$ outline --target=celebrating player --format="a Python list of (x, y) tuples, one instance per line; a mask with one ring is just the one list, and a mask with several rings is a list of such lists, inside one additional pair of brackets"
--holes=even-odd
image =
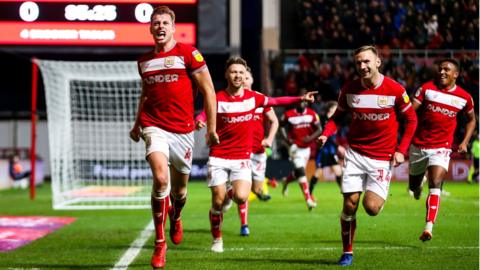
[[(252, 123), (253, 135), (251, 160), (252, 178), (252, 183), (251, 190), (260, 200), (265, 201), (270, 200), (270, 195), (264, 194), (263, 185), (265, 178), (267, 156), (265, 152), (265, 147), (271, 147), (279, 125), (278, 120), (275, 113), (271, 107), (260, 107), (255, 109)], [(249, 236), (250, 232), (248, 225), (248, 221), (249, 201), (247, 200), (242, 204), (238, 204), (237, 208), (240, 219), (240, 236)], [(231, 185), (227, 185), (227, 197), (222, 210), (224, 212), (230, 208), (233, 202), (233, 190)], [(251, 73), (251, 69), (247, 67), (245, 76), (244, 89), (251, 89), (253, 82), (253, 77)], [(264, 115), (270, 123), (270, 127), (266, 139), (264, 136)]]
[[(150, 31), (155, 43), (155, 49), (141, 56), (138, 61), (138, 67), (142, 82), (142, 89), (136, 119), (130, 134), (131, 139), (137, 142), (141, 138), (145, 141), (146, 149), (146, 158), (150, 165), (153, 176), (153, 183), (151, 199), (152, 211), (156, 234), (155, 241), (155, 248), (151, 261), (152, 268), (164, 268), (166, 261), (166, 244), (164, 230), (167, 214), (170, 219), (170, 236), (173, 243), (178, 244), (182, 241), (183, 233), (181, 218), (181, 211), (186, 201), (187, 189), (186, 187), (191, 169), (194, 125), (193, 116), (193, 101), (192, 78), (204, 96), (207, 119), (207, 132), (210, 144), (218, 143), (218, 137), (215, 131), (216, 127), (216, 119), (215, 94), (212, 81), (206, 64), (200, 52), (193, 47), (177, 42), (173, 37), (175, 30), (175, 13), (166, 6), (161, 6), (154, 9), (151, 16)], [(168, 206), (171, 199), (172, 205)]]
[(307, 107), (305, 102), (303, 102), (298, 104), (295, 108), (288, 110), (282, 115), (281, 122), (281, 134), (289, 146), (289, 153), (290, 159), (293, 164), (294, 168), (293, 172), (284, 180), (283, 187), (283, 194), (286, 195), (288, 184), (295, 179), (298, 180), (299, 184), (304, 196), (308, 209), (311, 210), (317, 206), (310, 193), (306, 173), (306, 166), (310, 156), (310, 143), (320, 135), (322, 130), (319, 117), (312, 109)]
[[(255, 109), (251, 127), (253, 130), (253, 135), (251, 159), (252, 179), (252, 183), (251, 190), (259, 199), (265, 201), (270, 199), (270, 195), (264, 194), (263, 187), (263, 183), (265, 180), (265, 176), (267, 157), (265, 150), (266, 147), (271, 147), (279, 125), (278, 120), (275, 113), (271, 107), (260, 107)], [(248, 225), (248, 207), (249, 201), (247, 200), (242, 204), (238, 204), (238, 211), (240, 218), (241, 226), (240, 231), (240, 235), (244, 236), (248, 236), (250, 233)], [(253, 79), (250, 68), (247, 67), (244, 85), (244, 89), (252, 89)], [(265, 138), (264, 129), (264, 116), (269, 121), (270, 127), (268, 131), (268, 134)]]
[[(347, 136), (349, 147), (345, 155), (345, 165), (341, 188), (344, 199), (340, 221), (343, 246), (343, 253), (337, 264), (344, 266), (351, 265), (353, 261), (353, 243), (356, 224), (356, 213), (361, 194), (364, 190), (363, 207), (369, 215), (374, 216), (380, 213), (387, 197), (391, 176), (392, 166), (397, 166), (402, 163), (416, 128), (417, 118), (405, 89), (398, 83), (380, 73), (379, 68), (382, 63), (374, 46), (363, 46), (354, 51), (354, 62), (360, 78), (346, 84), (340, 92), (337, 110), (326, 125), (322, 135), (318, 138), (320, 146), (325, 144), (329, 136), (333, 135), (342, 118), (349, 112), (352, 118)], [(398, 128), (397, 113), (405, 119), (404, 133), (399, 144), (397, 146), (397, 134)]]
[(419, 112), (419, 125), (412, 142), (409, 154), (409, 188), (414, 194), (415, 199), (419, 200), (422, 189), (422, 180), (427, 170), (427, 176), (429, 188), (429, 194), (426, 200), (426, 224), (420, 238), (423, 242), (431, 239), (433, 226), (436, 220), (440, 202), (441, 188), (442, 183), (448, 170), (454, 133), (457, 123), (456, 117), (459, 112), (466, 113), (467, 119), (464, 137), (458, 147), (458, 152), (463, 153), (467, 152), (467, 147), (476, 125), (473, 100), (469, 94), (455, 83), (459, 75), (459, 63), (454, 59), (444, 59), (439, 62), (439, 67), (435, 81), (430, 81), (421, 86), (415, 93), (413, 101), (413, 108)]
[[(252, 150), (252, 125), (255, 109), (260, 107), (288, 105), (297, 102), (306, 101), (313, 102), (315, 92), (311, 92), (299, 97), (284, 97), (272, 98), (251, 90), (243, 88), (247, 66), (246, 61), (239, 57), (231, 57), (226, 64), (225, 78), (228, 84), (227, 88), (217, 92), (217, 130), (220, 140), (220, 144), (210, 146), (207, 181), (212, 193), (212, 207), (209, 214), (213, 239), (211, 250), (215, 252), (223, 252), (223, 244), (221, 227), (223, 218), (222, 207), (227, 199), (226, 182), (231, 183), (234, 201), (238, 204), (244, 204), (247, 200), (250, 192), (252, 175), (250, 158)], [(197, 116), (199, 128), (202, 126), (202, 118)]]

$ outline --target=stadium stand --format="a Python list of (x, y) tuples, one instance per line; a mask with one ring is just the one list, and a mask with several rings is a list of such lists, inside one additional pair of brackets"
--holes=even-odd
[(364, 44), (375, 44), (381, 48), (402, 49), (478, 49), (478, 13), (478, 1), (467, 0), (457, 1), (436, 0), (424, 1), (386, 1), (380, 0), (358, 1), (323, 0), (299, 0), (296, 6), (299, 29), (303, 29), (303, 44), (307, 44), (308, 48), (332, 48), (349, 49), (358, 47)]

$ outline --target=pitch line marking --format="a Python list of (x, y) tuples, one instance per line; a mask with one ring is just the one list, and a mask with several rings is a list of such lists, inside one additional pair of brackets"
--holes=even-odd
[[(145, 243), (151, 236), (154, 228), (153, 221), (151, 221), (142, 231), (139, 236), (131, 243), (129, 248), (122, 256), (111, 270), (124, 270), (128, 269), (128, 267), (138, 255), (143, 247)], [(296, 251), (327, 251), (338, 250), (340, 247), (322, 247), (300, 248), (272, 247), (258, 247), (254, 248), (225, 248), (226, 251)], [(384, 247), (358, 247), (358, 246), (354, 249), (359, 250), (379, 250), (390, 249), (401, 250), (421, 248), (423, 247), (386, 246)], [(430, 246), (425, 249), (454, 249), (463, 250), (479, 249), (479, 246), (454, 246), (446, 247), (434, 246)], [(202, 252), (203, 250), (197, 250)]]
[(128, 267), (138, 255), (145, 243), (150, 237), (152, 235), (154, 227), (152, 220), (142, 231), (138, 237), (130, 244), (129, 248), (116, 263), (112, 270), (124, 270), (128, 269)]

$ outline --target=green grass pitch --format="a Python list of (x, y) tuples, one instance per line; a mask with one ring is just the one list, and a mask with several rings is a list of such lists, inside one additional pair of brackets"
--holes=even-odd
[[(225, 251), (222, 255), (210, 252), (211, 237), (209, 228), (208, 213), (210, 206), (210, 193), (204, 182), (190, 182), (189, 195), (183, 214), (185, 233), (182, 245), (175, 246), (169, 241), (167, 256), (167, 269), (258, 269), (340, 269), (335, 264), (341, 253), (341, 247), (339, 218), (342, 202), (338, 187), (333, 183), (320, 183), (314, 192), (319, 206), (309, 213), (297, 184), (290, 184), (289, 197), (282, 197), (279, 187), (271, 190), (273, 199), (266, 203), (257, 201), (251, 202), (249, 223), (251, 234), (248, 238), (239, 236), (239, 221), (235, 207), (225, 214), (223, 229)], [(423, 244), (418, 238), (424, 226), (425, 206), (425, 192), (418, 202), (406, 193), (406, 183), (392, 183), (388, 200), (382, 213), (376, 217), (368, 217), (361, 206), (357, 214), (357, 228), (354, 247), (354, 263), (350, 269), (479, 269), (479, 204), (478, 185), (448, 182), (445, 187), (452, 195), (442, 197), (439, 214), (433, 232), (433, 240)], [(102, 210), (54, 211), (51, 207), (50, 185), (43, 185), (37, 189), (36, 201), (30, 201), (26, 190), (0, 191), (0, 215), (68, 216), (78, 218), (75, 222), (56, 231), (30, 244), (6, 253), (0, 253), (0, 269), (108, 269), (113, 267), (150, 220), (150, 210)], [(153, 242), (151, 237), (127, 269), (150, 269), (149, 265)]]

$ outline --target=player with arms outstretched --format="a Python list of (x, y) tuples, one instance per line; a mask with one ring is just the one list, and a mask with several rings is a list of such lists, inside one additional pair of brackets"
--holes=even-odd
[[(326, 125), (322, 135), (318, 138), (320, 146), (326, 143), (328, 137), (334, 134), (343, 117), (348, 113), (352, 116), (347, 139), (349, 146), (345, 155), (345, 163), (341, 189), (344, 198), (341, 216), (341, 234), (343, 245), (343, 253), (337, 264), (344, 266), (351, 265), (353, 261), (353, 243), (356, 226), (356, 213), (359, 204), (361, 193), (365, 192), (363, 199), (363, 207), (370, 216), (376, 216), (382, 210), (387, 197), (391, 176), (392, 166), (397, 166), (403, 162), (416, 127), (417, 118), (405, 89), (397, 82), (379, 72), (381, 61), (374, 46), (363, 46), (354, 51), (354, 62), (360, 77), (346, 84), (340, 92), (337, 110)], [(397, 144), (398, 116), (402, 116), (405, 120), (404, 125), (404, 132), (399, 144)]]
[(145, 141), (146, 149), (146, 158), (152, 170), (153, 180), (151, 203), (156, 235), (155, 240), (155, 248), (151, 261), (152, 267), (156, 269), (165, 267), (166, 261), (166, 242), (164, 231), (167, 214), (170, 219), (170, 236), (173, 243), (178, 244), (182, 241), (183, 233), (181, 218), (181, 211), (186, 201), (188, 180), (192, 162), (192, 150), (194, 143), (193, 132), (195, 128), (193, 118), (194, 110), (192, 80), (198, 87), (204, 96), (207, 119), (207, 133), (211, 144), (218, 143), (218, 137), (215, 131), (216, 127), (216, 100), (212, 81), (206, 64), (201, 54), (193, 47), (177, 42), (173, 37), (175, 30), (175, 13), (166, 6), (159, 6), (152, 11), (150, 26), (150, 32), (155, 43), (155, 49), (141, 56), (138, 61), (138, 68), (142, 81), (142, 92), (140, 97), (136, 119), (130, 134), (132, 140), (137, 141), (141, 138)]
[(439, 63), (436, 81), (430, 81), (422, 85), (416, 92), (413, 99), (413, 107), (419, 114), (419, 124), (411, 145), (409, 155), (409, 189), (413, 192), (415, 199), (419, 200), (422, 189), (422, 180), (427, 170), (427, 176), (429, 188), (429, 194), (426, 200), (427, 211), (426, 216), (426, 224), (420, 238), (423, 242), (432, 239), (432, 231), (439, 208), (442, 183), (448, 170), (454, 134), (457, 124), (457, 113), (465, 113), (467, 117), (464, 137), (458, 147), (458, 152), (463, 153), (467, 152), (467, 147), (476, 125), (473, 100), (470, 94), (456, 84), (460, 69), (458, 62), (454, 59), (443, 59)]

